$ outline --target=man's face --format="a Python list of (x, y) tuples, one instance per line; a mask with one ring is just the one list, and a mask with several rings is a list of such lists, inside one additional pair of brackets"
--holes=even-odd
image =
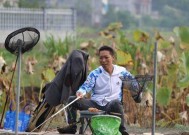
[(110, 68), (108, 67), (112, 66), (114, 59), (115, 58), (111, 55), (109, 51), (105, 50), (101, 51), (99, 53), (99, 61), (102, 67), (105, 69)]

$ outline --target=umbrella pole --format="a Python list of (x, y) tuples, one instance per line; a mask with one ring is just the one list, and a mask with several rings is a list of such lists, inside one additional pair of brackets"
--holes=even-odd
[(18, 72), (17, 85), (16, 100), (16, 121), (15, 125), (16, 123), (15, 128), (15, 134), (18, 135), (18, 131), (19, 117), (19, 110), (20, 96), (20, 85), (21, 71), (21, 44), (17, 47), (19, 47), (18, 52)]
[(152, 135), (156, 134), (155, 133), (155, 125), (156, 111), (156, 86), (157, 72), (157, 41), (155, 42), (154, 53), (154, 72), (153, 87), (153, 108), (152, 113), (153, 111), (152, 116)]

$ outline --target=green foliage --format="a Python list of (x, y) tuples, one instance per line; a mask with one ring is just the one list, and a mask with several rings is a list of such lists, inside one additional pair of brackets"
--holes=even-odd
[(184, 10), (188, 8), (189, 2), (188, 0), (179, 0), (179, 3), (178, 0), (154, 0), (153, 2), (152, 0), (153, 9), (161, 12), (165, 5), (166, 7), (168, 5), (174, 8), (176, 8), (182, 10), (184, 12), (189, 12), (188, 10)]
[(124, 31), (119, 31), (118, 34), (118, 42), (120, 49), (128, 53), (130, 53), (133, 58), (135, 57), (133, 57), (136, 51), (136, 46), (130, 43), (126, 36)]
[(133, 62), (133, 61), (130, 54), (122, 51), (121, 50), (117, 50), (116, 52), (117, 56), (117, 63), (118, 65), (122, 65), (122, 66), (126, 65), (130, 62), (134, 63)]
[(159, 50), (166, 49), (170, 48), (171, 46), (170, 42), (166, 40), (160, 40), (158, 43), (158, 48)]
[(140, 18), (142, 19), (139, 19), (139, 27), (141, 24), (141, 26), (146, 28), (144, 29), (149, 29), (150, 27), (155, 28), (153, 27), (158, 27), (159, 23), (159, 21), (158, 20), (153, 18), (152, 16), (148, 15), (144, 15)]
[(42, 90), (44, 86), (44, 84), (51, 82), (54, 78), (55, 76), (54, 70), (49, 68), (47, 69), (46, 69), (42, 72), (41, 77), (42, 75), (42, 80), (39, 94), (39, 102), (41, 100), (42, 96)]
[(171, 122), (164, 119), (162, 119), (156, 122), (157, 127), (158, 126), (163, 127), (167, 127)]
[(162, 106), (167, 106), (169, 104), (171, 97), (171, 90), (168, 88), (163, 87), (159, 89), (158, 89), (157, 93), (156, 97), (157, 95), (157, 103)]
[(80, 1), (76, 1), (76, 8), (75, 6), (77, 13), (76, 11), (78, 17), (79, 16), (77, 19), (79, 20), (77, 21), (79, 26), (86, 26), (84, 27), (89, 26), (91, 26), (91, 19), (92, 15), (91, 17), (92, 12), (91, 7), (92, 9), (91, 4), (92, 3), (88, 0), (78, 0)]
[[(178, 66), (177, 64), (171, 63), (172, 64), (168, 65), (168, 71), (169, 75), (171, 75), (172, 78), (174, 76), (177, 74)], [(173, 75), (173, 76), (172, 76), (172, 75)]]
[(178, 86), (178, 87), (182, 88), (180, 87), (185, 88), (188, 86), (189, 86), (189, 76), (185, 76), (185, 77), (180, 80), (179, 79)]
[(42, 80), (46, 81), (44, 82), (49, 82), (53, 80), (55, 76), (55, 74), (53, 70), (54, 69), (48, 69), (50, 68), (46, 69), (42, 72)]
[(15, 61), (15, 57), (13, 56), (14, 55), (9, 52), (3, 47), (1, 48), (0, 46), (0, 55), (4, 57), (5, 60), (6, 58), (6, 62), (9, 63), (13, 61), (14, 59)]
[(0, 109), (0, 113), (2, 113), (4, 106), (4, 104), (3, 104), (6, 99), (6, 93), (4, 91), (2, 94), (1, 92), (0, 99), (0, 107), (1, 105)]
[(142, 31), (138, 30), (137, 30), (133, 32), (133, 37), (134, 41), (139, 42), (141, 41), (142, 33), (144, 35)]
[(180, 129), (182, 131), (188, 131), (189, 127), (189, 126), (185, 126), (180, 124), (175, 124), (175, 126), (173, 126), (177, 129)]
[(125, 29), (130, 28), (135, 28), (137, 26), (137, 22), (135, 18), (136, 17), (134, 17), (129, 13), (131, 12), (125, 11), (120, 11), (116, 13), (117, 15), (117, 19), (116, 17), (117, 20), (115, 21), (118, 21), (122, 23), (123, 24), (123, 28)]
[(169, 6), (164, 6), (163, 11), (162, 9), (161, 13), (162, 11), (164, 16), (161, 18), (160, 25), (166, 27), (170, 27), (172, 28), (178, 24), (182, 24), (183, 22), (183, 20), (181, 20), (177, 19), (181, 16), (182, 16), (182, 12), (181, 12), (178, 10)]
[(173, 30), (176, 35), (180, 38), (181, 42), (181, 48), (184, 49), (189, 49), (189, 37), (188, 39), (189, 35), (189, 27), (181, 26), (183, 27), (175, 27), (174, 30)]
[(44, 42), (44, 46), (45, 46), (47, 50), (47, 54), (53, 56), (57, 56), (55, 55), (61, 56), (59, 55), (65, 56), (69, 51), (69, 47), (72, 43), (72, 38), (68, 36), (65, 37), (64, 41), (61, 41), (63, 40), (59, 38), (58, 40), (55, 39), (53, 35), (49, 35), (51, 36), (48, 36)]
[(185, 52), (184, 54), (183, 52), (180, 58), (180, 63), (181, 61), (180, 65), (180, 69), (182, 73), (183, 72), (185, 75), (189, 75), (189, 52)]
[(161, 22), (160, 26), (167, 27), (172, 27), (177, 26), (188, 25), (188, 20), (189, 18), (188, 13), (189, 15), (189, 10), (185, 10), (188, 8), (189, 2), (188, 0), (165, 0), (155, 0), (153, 1), (152, 2), (152, 8), (157, 11), (159, 11), (159, 13), (162, 17), (162, 20), (159, 21)]
[(110, 5), (109, 10), (106, 15), (103, 16), (101, 20), (101, 23), (102, 27), (105, 27), (109, 25), (110, 23), (115, 22), (121, 22), (123, 24), (123, 28), (125, 29), (128, 28), (132, 28), (137, 26), (137, 22), (134, 16), (133, 16), (127, 11), (116, 11), (116, 10), (112, 5), (111, 7)]
[(165, 85), (166, 85), (166, 87), (172, 88), (174, 82), (177, 82), (178, 78), (178, 66), (179, 68), (178, 64), (172, 63), (168, 65), (168, 72), (167, 81)]
[(3, 7), (11, 7), (11, 5), (9, 1), (5, 1), (5, 3), (3, 3)]
[(182, 53), (180, 60), (180, 66), (179, 64), (180, 74), (181, 74), (180, 77), (178, 84), (179, 87), (182, 87), (187, 88), (189, 85), (189, 52), (185, 52), (187, 53)]
[(189, 106), (189, 93), (186, 97), (186, 101), (188, 108)]
[(22, 8), (40, 8), (45, 7), (45, 1), (37, 0), (19, 0), (18, 2), (18, 6)]

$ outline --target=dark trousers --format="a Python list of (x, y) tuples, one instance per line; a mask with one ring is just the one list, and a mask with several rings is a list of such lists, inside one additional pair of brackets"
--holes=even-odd
[[(76, 122), (77, 116), (77, 110), (88, 110), (88, 108), (97, 108), (97, 109), (105, 111), (108, 114), (113, 114), (113, 115), (117, 113), (117, 114), (121, 114), (119, 115), (118, 115), (121, 119), (120, 131), (126, 130), (125, 123), (123, 106), (121, 102), (118, 100), (113, 100), (106, 105), (107, 106), (102, 106), (98, 105), (95, 101), (88, 99), (87, 99), (84, 98), (80, 99), (75, 102), (68, 107), (68, 123), (70, 124)], [(75, 96), (70, 96), (68, 100), (68, 104), (69, 103), (75, 99), (77, 97)]]

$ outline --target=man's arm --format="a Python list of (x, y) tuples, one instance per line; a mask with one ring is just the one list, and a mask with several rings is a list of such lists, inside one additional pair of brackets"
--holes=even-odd
[(130, 90), (132, 96), (135, 101), (135, 102), (140, 103), (141, 101), (142, 95), (141, 95), (142, 93), (140, 91), (140, 87), (138, 82), (135, 78), (130, 72), (126, 71), (122, 73), (123, 75), (123, 77), (121, 78), (123, 82), (123, 88), (125, 88), (129, 90)]
[(85, 82), (81, 85), (79, 89), (76, 93), (77, 98), (78, 96), (82, 98), (85, 94), (90, 92), (93, 88), (95, 85), (95, 80), (96, 82), (95, 76), (93, 72), (91, 72), (88, 76)]

